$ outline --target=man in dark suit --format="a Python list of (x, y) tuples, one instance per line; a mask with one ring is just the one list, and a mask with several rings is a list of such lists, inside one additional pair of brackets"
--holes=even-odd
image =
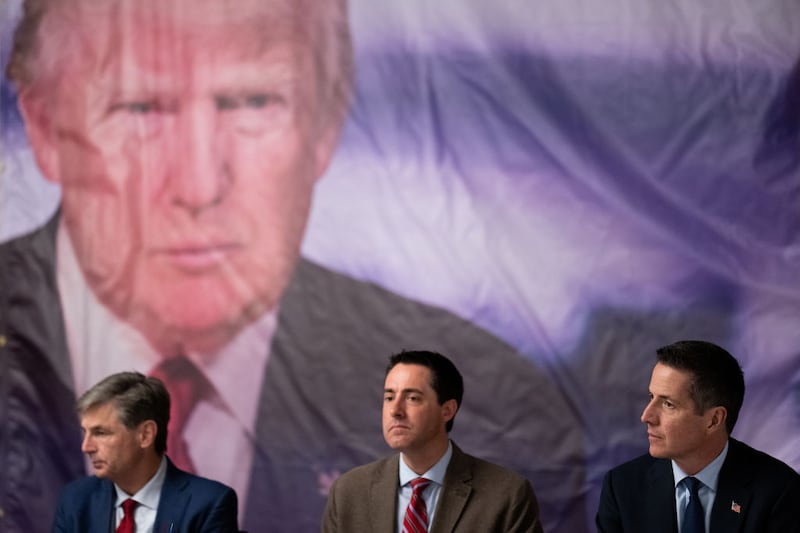
[(238, 531), (236, 493), (230, 488), (218, 482), (192, 475), (177, 468), (165, 455), (167, 443), (167, 425), (170, 414), (170, 395), (160, 380), (133, 372), (124, 372), (109, 376), (88, 390), (77, 402), (84, 436), (82, 448), (91, 463), (95, 476), (77, 480), (64, 488), (51, 530), (61, 533), (106, 533), (112, 530), (125, 533), (160, 531), (192, 533), (234, 533)]
[[(382, 441), (372, 425), (370, 378), (384, 372), (379, 354), (424, 345), (458, 354), (473, 395), (461, 413), (466, 423), (459, 441), (477, 450), (486, 448), (547, 489), (548, 511), (561, 522), (582, 522), (583, 440), (576, 416), (563, 394), (536, 367), (503, 342), (453, 314), (330, 271), (299, 257), (314, 186), (332, 156), (351, 93), (352, 63), (345, 1), (248, 0), (234, 4), (217, 0), (26, 1), (7, 72), (15, 84), (31, 148), (44, 177), (62, 187), (61, 210), (44, 227), (0, 246), (0, 377), (3, 381), (0, 409), (9, 438), (0, 442), (0, 460), (14, 466), (1, 479), (0, 504), (9, 531), (41, 532), (61, 486), (82, 474), (78, 425), (69, 408), (75, 396), (102, 377), (127, 368), (192, 381), (197, 391), (169, 429), (175, 465), (224, 482), (238, 492), (246, 527), (255, 531), (317, 529), (331, 478), (380, 454)], [(502, 388), (508, 401), (483, 401)], [(512, 421), (507, 415), (512, 402), (519, 412)], [(174, 397), (182, 387), (166, 383)]]
[(366, 531), (377, 533), (438, 531), (442, 533), (461, 532), (542, 532), (537, 500), (529, 481), (512, 471), (466, 454), (450, 440), (449, 435), (464, 392), (462, 377), (453, 363), (439, 353), (427, 351), (400, 352), (391, 357), (385, 377), (383, 408), (383, 434), (387, 444), (399, 454), (353, 469), (336, 480), (329, 495), (322, 526), (323, 533)]
[(647, 427), (650, 446), (648, 454), (612, 469), (605, 477), (596, 522), (600, 533), (642, 532), (663, 533), (780, 533), (800, 531), (797, 506), (800, 501), (800, 475), (785, 464), (730, 437), (743, 401), (745, 385), (742, 371), (735, 358), (719, 346), (703, 341), (680, 341), (659, 349), (650, 384), (650, 400), (641, 417)]

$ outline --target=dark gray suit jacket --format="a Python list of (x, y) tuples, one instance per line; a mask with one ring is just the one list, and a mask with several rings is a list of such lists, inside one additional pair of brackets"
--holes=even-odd
[[(237, 533), (237, 497), (232, 489), (220, 483), (184, 472), (168, 462), (166, 475), (161, 493), (153, 532), (158, 533), (166, 532), (173, 533)], [(52, 533), (108, 533), (114, 529), (114, 503), (116, 499), (116, 492), (111, 481), (91, 476), (70, 483), (64, 490), (61, 496), (52, 528)]]
[[(579, 420), (563, 394), (538, 367), (496, 337), (443, 309), (406, 299), (386, 290), (301, 260), (281, 302), (278, 324), (263, 382), (254, 441), (255, 454), (243, 523), (250, 532), (289, 531), (297, 533), (318, 531), (329, 485), (335, 476), (387, 454), (380, 428), (382, 387), (388, 355), (404, 349), (436, 349), (452, 358), (464, 375), (466, 391), (452, 437), (485, 459), (512, 468), (531, 480), (539, 496), (545, 528), (555, 522), (575, 533), (586, 532), (584, 437)], [(0, 477), (0, 507), (4, 510), (3, 532), (35, 533), (48, 530), (60, 489), (68, 482), (85, 475), (78, 420), (73, 410), (75, 396), (54, 267), (56, 216), (44, 228), (0, 245), (0, 463), (9, 467)], [(230, 457), (231, 468), (236, 468), (237, 457)]]
[[(709, 533), (800, 533), (800, 475), (785, 464), (734, 439), (729, 439), (729, 450), (720, 472), (717, 491), (712, 510)], [(671, 463), (668, 459), (655, 459), (648, 454), (612, 469), (605, 477), (596, 521), (599, 533), (674, 533), (678, 532), (675, 498), (675, 486)]]
[[(463, 453), (454, 442), (452, 458), (446, 472), (433, 521), (429, 529), (432, 533), (542, 533), (537, 500), (530, 484), (526, 479), (511, 471)], [(339, 478), (332, 488), (327, 504), (322, 526), (322, 533), (348, 533), (352, 532), (395, 533), (397, 526), (397, 495), (399, 480), (399, 455), (394, 455), (350, 471)]]

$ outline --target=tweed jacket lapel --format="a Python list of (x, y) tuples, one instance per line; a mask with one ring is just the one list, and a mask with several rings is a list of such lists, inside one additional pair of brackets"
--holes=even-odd
[(455, 443), (453, 443), (453, 453), (445, 475), (443, 486), (440, 495), (433, 522), (430, 529), (432, 533), (448, 533), (453, 531), (458, 520), (464, 509), (472, 490), (472, 482), (473, 474), (471, 465), (469, 460)]
[(369, 498), (371, 531), (375, 533), (394, 533), (396, 529), (397, 505), (397, 495), (399, 480), (399, 454), (387, 459), (381, 468), (376, 469), (373, 473)]

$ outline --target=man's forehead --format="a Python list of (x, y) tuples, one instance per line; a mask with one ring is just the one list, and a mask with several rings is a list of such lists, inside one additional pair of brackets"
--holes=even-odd
[(39, 34), (44, 42), (51, 41), (54, 33), (67, 31), (73, 41), (80, 43), (85, 51), (108, 48), (117, 48), (123, 44), (175, 53), (189, 52), (205, 44), (218, 46), (226, 41), (237, 46), (246, 41), (249, 46), (266, 46), (275, 41), (307, 41), (311, 34), (311, 24), (307, 23), (309, 17), (302, 14), (293, 2), (285, 0), (242, 0), (235, 2), (215, 0), (60, 0), (50, 8)]
[(106, 403), (95, 405), (88, 408), (81, 414), (81, 425), (85, 427), (106, 424), (110, 422), (114, 422), (119, 420), (118, 414), (115, 406), (113, 402)]

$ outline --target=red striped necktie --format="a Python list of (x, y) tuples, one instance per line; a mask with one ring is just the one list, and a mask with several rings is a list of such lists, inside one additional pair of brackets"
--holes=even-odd
[(410, 502), (408, 506), (404, 517), (402, 533), (427, 533), (428, 529), (428, 519), (426, 503), (422, 497), (422, 493), (427, 486), (432, 482), (425, 478), (417, 478), (411, 481), (411, 485), (413, 490)]

